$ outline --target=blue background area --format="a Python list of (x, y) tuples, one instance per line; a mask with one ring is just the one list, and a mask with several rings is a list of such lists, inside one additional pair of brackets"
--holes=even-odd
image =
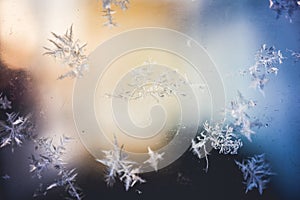
[[(256, 116), (264, 121), (269, 122), (269, 127), (260, 129), (254, 137), (252, 143), (246, 143), (242, 153), (251, 154), (266, 153), (267, 159), (271, 162), (273, 169), (277, 175), (272, 178), (275, 187), (284, 197), (299, 198), (300, 166), (300, 157), (299, 153), (300, 141), (300, 119), (299, 115), (300, 111), (300, 62), (295, 63), (295, 59), (285, 49), (289, 49), (300, 52), (300, 14), (298, 9), (292, 17), (292, 23), (286, 18), (284, 13), (276, 20), (277, 13), (269, 9), (269, 2), (266, 0), (242, 0), (238, 1), (224, 0), (222, 1), (209, 1), (200, 6), (200, 12), (191, 17), (195, 18), (195, 21), (191, 22), (189, 31), (208, 51), (220, 70), (224, 80), (228, 101), (233, 98), (237, 89), (241, 91), (246, 98), (251, 98), (258, 101), (258, 105), (252, 113), (252, 116)], [(265, 89), (265, 98), (257, 91), (248, 87), (250, 81), (249, 77), (239, 77), (238, 73), (229, 77), (225, 75), (231, 72), (235, 73), (240, 69), (246, 69), (255, 63), (254, 56), (255, 52), (259, 49), (262, 44), (273, 45), (282, 51), (286, 59), (283, 64), (279, 66), (279, 72), (277, 76), (271, 76), (270, 80)], [(242, 33), (242, 39), (234, 37), (223, 37), (225, 28), (230, 26), (235, 23), (243, 24), (240, 27), (250, 27), (249, 30), (231, 30), (233, 34), (237, 34)], [(219, 45), (215, 45), (211, 46), (210, 41), (211, 34), (219, 34)], [(247, 40), (251, 41), (250, 45), (246, 46), (242, 49), (239, 48), (239, 42), (247, 42)], [(250, 36), (250, 33), (256, 37)], [(237, 48), (231, 48), (237, 46)]]

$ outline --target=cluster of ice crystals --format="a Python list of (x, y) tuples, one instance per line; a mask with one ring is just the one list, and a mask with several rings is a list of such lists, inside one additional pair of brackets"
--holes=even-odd
[(291, 53), (291, 56), (295, 59), (295, 63), (296, 62), (300, 61), (300, 53), (289, 49), (286, 50)]
[(300, 1), (298, 0), (269, 0), (269, 8), (273, 10), (277, 13), (277, 18), (279, 18), (283, 13), (287, 19), (292, 23), (292, 17), (295, 11), (299, 10), (300, 8)]
[(0, 109), (6, 110), (7, 109), (11, 109), (12, 108), (11, 105), (11, 100), (10, 102), (6, 96), (3, 96), (2, 98), (2, 93), (0, 93)]
[(163, 159), (164, 151), (163, 153), (159, 153), (152, 151), (150, 147), (148, 147), (148, 155), (151, 157), (143, 163), (147, 164), (146, 163), (150, 164), (151, 167), (155, 169), (156, 172), (158, 169), (158, 165), (159, 161), (162, 161)]
[(128, 155), (124, 152), (123, 151), (123, 147), (119, 147), (116, 137), (114, 140), (113, 148), (112, 150), (104, 151), (103, 152), (105, 155), (105, 159), (97, 159), (97, 161), (105, 165), (106, 167), (106, 175), (105, 180), (108, 186), (112, 186), (115, 182), (117, 177), (118, 179), (124, 183), (125, 189), (128, 192), (129, 188), (134, 186), (137, 182), (143, 183), (146, 181), (137, 175), (141, 172), (140, 168), (133, 167), (137, 164), (136, 163), (128, 159)]
[(0, 148), (2, 148), (8, 145), (11, 145), (12, 151), (14, 151), (14, 147), (17, 146), (21, 146), (24, 140), (29, 139), (33, 134), (33, 124), (29, 121), (30, 116), (29, 115), (24, 117), (23, 116), (19, 116), (19, 114), (17, 113), (11, 112), (13, 113), (6, 113), (7, 118), (6, 121), (0, 121)]
[(238, 90), (238, 94), (236, 99), (231, 101), (230, 106), (230, 107), (226, 109), (227, 112), (234, 121), (233, 123), (234, 127), (235, 130), (239, 130), (241, 134), (245, 136), (249, 141), (253, 141), (251, 139), (251, 135), (256, 133), (251, 129), (253, 128), (262, 126), (260, 122), (256, 120), (252, 119), (248, 113), (249, 109), (254, 108), (252, 107), (256, 106), (256, 102), (252, 100), (246, 100), (240, 92)]
[(244, 182), (246, 186), (246, 193), (251, 190), (255, 188), (258, 188), (260, 194), (262, 194), (264, 189), (266, 188), (266, 184), (270, 182), (270, 176), (275, 174), (271, 171), (270, 164), (266, 163), (264, 154), (260, 154), (262, 155), (255, 155), (255, 156), (241, 162), (235, 161), (236, 163), (239, 167), (243, 174), (243, 178), (245, 182)]
[(123, 11), (128, 9), (129, 0), (102, 0), (103, 14), (104, 12), (103, 17), (107, 20), (104, 24), (104, 26), (107, 26), (112, 27), (117, 26), (117, 23), (114, 22), (113, 14), (114, 14), (117, 12), (113, 10), (112, 9), (113, 6), (118, 7)]
[(43, 55), (48, 55), (54, 57), (54, 58), (70, 68), (70, 70), (64, 74), (58, 77), (58, 79), (63, 79), (67, 77), (71, 77), (71, 78), (83, 76), (83, 72), (87, 70), (88, 68), (88, 59), (86, 55), (84, 53), (84, 49), (87, 44), (81, 44), (79, 40), (75, 40), (73, 37), (73, 26), (71, 26), (66, 32), (64, 35), (59, 35), (55, 33), (52, 32), (54, 39), (49, 39), (49, 40), (53, 45), (53, 47), (44, 47), (46, 51)]
[(153, 97), (158, 103), (161, 98), (167, 97), (173, 95), (177, 95), (186, 96), (185, 92), (181, 88), (188, 83), (186, 81), (184, 78), (179, 78), (176, 70), (167, 70), (163, 73), (156, 73), (150, 65), (144, 67), (136, 68), (130, 72), (132, 77), (131, 80), (127, 84), (129, 89), (125, 89), (121, 92), (113, 95), (109, 94), (106, 94), (107, 97), (111, 97), (120, 98), (126, 100), (134, 100), (143, 99), (149, 97)]
[(195, 155), (197, 155), (200, 160), (203, 156), (204, 158), (205, 156), (207, 165), (206, 166), (206, 173), (208, 170), (208, 157), (209, 153), (206, 148), (211, 146), (214, 149), (219, 151), (219, 154), (237, 154), (237, 152), (242, 146), (242, 142), (233, 131), (233, 128), (227, 125), (223, 126), (223, 124), (219, 123), (212, 125), (207, 122), (206, 121), (203, 125), (204, 131), (201, 132), (199, 137), (198, 135), (193, 141), (192, 139), (192, 145), (191, 149)]
[(76, 199), (78, 200), (82, 199), (82, 192), (80, 188), (76, 184), (76, 180), (77, 174), (74, 169), (69, 170), (66, 166), (66, 164), (63, 159), (63, 155), (67, 152), (65, 147), (67, 143), (72, 139), (66, 136), (62, 136), (58, 145), (54, 144), (53, 139), (51, 138), (41, 138), (36, 141), (36, 149), (39, 150), (38, 156), (33, 155), (29, 158), (30, 160), (30, 172), (40, 179), (43, 178), (43, 174), (47, 171), (51, 169), (57, 171), (57, 179), (53, 183), (49, 185), (45, 188), (43, 188), (43, 184), (40, 184), (40, 189), (33, 195), (36, 196), (41, 195), (46, 195), (48, 191), (54, 188), (59, 187), (63, 187), (72, 199)]
[(268, 75), (273, 74), (277, 75), (279, 70), (278, 66), (283, 63), (284, 58), (281, 51), (276, 49), (274, 46), (269, 47), (265, 44), (263, 44), (259, 50), (257, 52), (255, 56), (255, 64), (248, 69), (241, 72), (242, 75), (246, 74), (250, 74), (251, 78), (252, 81), (250, 86), (253, 88), (258, 89), (264, 96), (264, 90), (265, 86), (269, 81)]

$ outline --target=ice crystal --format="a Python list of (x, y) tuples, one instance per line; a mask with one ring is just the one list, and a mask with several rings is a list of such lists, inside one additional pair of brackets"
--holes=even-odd
[(11, 105), (11, 101), (8, 100), (6, 96), (2, 97), (2, 93), (0, 93), (0, 109), (6, 110), (7, 109), (11, 109), (12, 108)]
[(66, 144), (72, 139), (66, 136), (62, 136), (58, 145), (55, 145), (52, 138), (41, 138), (35, 141), (37, 146), (36, 145), (36, 149), (40, 151), (38, 155), (39, 156), (31, 155), (30, 160), (30, 172), (40, 179), (41, 179), (46, 172), (51, 169), (57, 171), (57, 179), (51, 184), (44, 188), (42, 183), (39, 188), (34, 195), (35, 196), (42, 195), (46, 195), (48, 191), (54, 188), (59, 187), (63, 187), (72, 199), (76, 199), (78, 200), (82, 199), (82, 190), (76, 184), (76, 180), (77, 174), (74, 169), (69, 170), (66, 166), (66, 164), (63, 159), (63, 156), (66, 152)]
[(150, 66), (133, 69), (131, 73), (132, 77), (127, 85), (129, 89), (124, 89), (119, 93), (113, 95), (109, 94), (106, 94), (107, 97), (111, 97), (120, 98), (126, 100), (134, 100), (143, 99), (148, 97), (152, 97), (159, 103), (160, 99), (168, 96), (175, 95), (186, 96), (185, 92), (181, 88), (188, 83), (182, 78), (178, 78), (177, 71), (175, 70), (168, 70), (163, 73), (157, 74), (154, 69)]
[(291, 56), (295, 59), (295, 63), (296, 62), (300, 61), (300, 52), (296, 52), (292, 50), (288, 49), (286, 50), (291, 53)]
[(257, 52), (255, 56), (255, 64), (247, 69), (239, 73), (243, 75), (248, 74), (250, 74), (252, 82), (251, 81), (250, 87), (257, 89), (264, 95), (264, 90), (265, 86), (269, 81), (268, 75), (272, 74), (277, 75), (279, 70), (278, 66), (283, 63), (283, 61), (285, 58), (280, 50), (275, 50), (277, 49), (273, 46), (269, 47), (268, 48), (266, 44), (263, 44), (259, 50)]
[(2, 179), (7, 180), (11, 179), (12, 178), (8, 175), (6, 174), (2, 176)]
[(14, 147), (17, 146), (21, 146), (24, 141), (25, 140), (31, 138), (33, 135), (33, 124), (29, 121), (30, 115), (25, 116), (25, 117), (21, 116), (20, 117), (18, 113), (11, 112), (13, 113), (6, 113), (7, 118), (6, 121), (0, 121), (0, 148), (2, 148), (8, 145), (11, 145), (12, 151), (14, 151)]
[(291, 22), (292, 22), (292, 17), (295, 11), (299, 10), (300, 8), (300, 1), (298, 0), (269, 0), (269, 8), (276, 12), (277, 14), (277, 18), (284, 14), (287, 19)]
[(256, 155), (246, 160), (243, 160), (242, 163), (235, 161), (238, 166), (242, 172), (243, 174), (243, 178), (245, 182), (244, 182), (246, 186), (246, 193), (251, 190), (255, 188), (258, 188), (260, 194), (262, 194), (264, 189), (265, 189), (267, 184), (270, 180), (270, 176), (275, 174), (271, 171), (270, 164), (266, 163), (264, 154), (260, 154), (262, 155)]
[(226, 109), (227, 112), (232, 119), (233, 117), (234, 123), (233, 121), (234, 128), (235, 130), (239, 130), (241, 134), (245, 136), (249, 141), (253, 141), (251, 139), (251, 135), (256, 133), (252, 129), (255, 127), (261, 127), (262, 125), (257, 119), (253, 120), (248, 113), (249, 110), (255, 106), (256, 106), (256, 102), (253, 100), (248, 100), (244, 98), (242, 94), (238, 91), (238, 94), (236, 99), (231, 101), (230, 106), (230, 107)]
[(107, 21), (102, 25), (112, 27), (117, 26), (117, 23), (114, 22), (113, 14), (114, 14), (117, 12), (113, 10), (112, 9), (113, 6), (118, 7), (123, 11), (128, 9), (129, 0), (102, 0), (103, 14), (104, 12), (103, 17), (107, 19)]
[(213, 149), (218, 150), (219, 154), (236, 154), (240, 147), (242, 147), (242, 142), (233, 131), (233, 128), (227, 125), (224, 126), (222, 123), (217, 123), (213, 125), (211, 125), (207, 122), (206, 121), (203, 125), (204, 131), (201, 132), (199, 137), (198, 135), (193, 141), (192, 139), (192, 145), (191, 149), (195, 155), (197, 155), (200, 160), (204, 156), (206, 160), (206, 173), (208, 170), (208, 165), (209, 167), (208, 158), (209, 153), (206, 148), (210, 145)]
[(44, 47), (46, 51), (43, 55), (47, 55), (51, 56), (57, 60), (58, 60), (71, 69), (66, 73), (58, 77), (58, 79), (63, 79), (67, 77), (71, 77), (71, 78), (83, 76), (83, 72), (87, 70), (88, 68), (88, 59), (86, 55), (84, 53), (84, 48), (85, 48), (87, 44), (81, 44), (79, 40), (75, 40), (73, 37), (73, 26), (71, 26), (66, 32), (64, 35), (59, 35), (55, 33), (52, 32), (54, 39), (49, 39), (49, 40), (53, 45), (53, 47), (49, 48), (48, 47)]
[(123, 151), (123, 147), (119, 147), (116, 137), (114, 140), (113, 149), (111, 150), (104, 151), (102, 152), (106, 155), (104, 159), (97, 159), (97, 161), (105, 165), (106, 167), (106, 173), (105, 180), (108, 186), (113, 186), (117, 178), (124, 183), (125, 190), (128, 191), (130, 187), (132, 187), (138, 182), (143, 183), (146, 181), (137, 175), (141, 172), (140, 168), (135, 168), (134, 166), (136, 163), (128, 159), (128, 155), (124, 152)]
[(164, 153), (160, 153), (160, 154), (156, 152), (153, 152), (149, 146), (148, 149), (148, 155), (151, 157), (143, 163), (147, 164), (146, 163), (150, 164), (151, 167), (155, 169), (156, 172), (158, 169), (158, 165), (159, 161), (163, 160), (163, 157)]

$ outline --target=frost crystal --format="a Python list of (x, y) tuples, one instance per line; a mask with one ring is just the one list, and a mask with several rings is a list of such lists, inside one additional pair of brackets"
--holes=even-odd
[(131, 186), (132, 187), (138, 182), (143, 183), (146, 181), (137, 175), (141, 172), (140, 168), (135, 168), (134, 166), (136, 163), (128, 159), (128, 155), (127, 154), (123, 152), (122, 147), (118, 146), (117, 140), (115, 137), (114, 141), (113, 150), (103, 151), (105, 155), (105, 159), (99, 160), (101, 159), (97, 159), (97, 161), (105, 165), (106, 167), (106, 175), (105, 180), (108, 186), (113, 186), (117, 177), (119, 178), (119, 180), (123, 182), (126, 190), (127, 192)]
[(236, 130), (240, 130), (240, 133), (246, 137), (250, 142), (251, 140), (251, 135), (256, 133), (251, 129), (255, 127), (260, 127), (263, 125), (257, 120), (253, 120), (248, 113), (249, 109), (254, 108), (252, 107), (256, 106), (256, 102), (252, 100), (246, 100), (240, 92), (238, 90), (238, 95), (236, 99), (232, 101), (231, 102), (230, 107), (226, 109), (227, 113), (234, 119), (233, 125), (234, 123), (234, 129)]
[(11, 101), (8, 100), (6, 96), (2, 97), (2, 93), (0, 93), (0, 109), (6, 110), (7, 109), (11, 109), (12, 108), (11, 105)]
[(28, 139), (32, 136), (33, 132), (33, 125), (29, 120), (30, 116), (28, 115), (24, 117), (21, 116), (20, 117), (18, 113), (11, 112), (13, 113), (6, 113), (7, 118), (6, 121), (0, 121), (0, 148), (2, 148), (8, 145), (11, 145), (13, 152), (15, 146), (21, 146), (24, 140)]
[(107, 22), (104, 23), (104, 27), (105, 26), (113, 27), (118, 25), (114, 22), (114, 19), (112, 15), (116, 13), (116, 11), (112, 10), (112, 6), (118, 7), (123, 10), (123, 11), (128, 9), (129, 0), (102, 0), (103, 14), (104, 12), (103, 17), (107, 19)]
[(158, 162), (164, 159), (163, 158), (164, 153), (158, 154), (160, 153), (153, 152), (149, 146), (148, 148), (148, 155), (151, 157), (143, 163), (146, 163), (144, 164), (149, 163), (151, 167), (155, 169), (156, 172), (158, 169)]
[(296, 11), (300, 9), (300, 1), (298, 0), (269, 0), (269, 8), (276, 12), (277, 14), (277, 18), (279, 18), (284, 12), (286, 18), (289, 19), (290, 23), (292, 23), (292, 16), (294, 13)]
[(244, 183), (246, 184), (246, 193), (254, 188), (258, 188), (260, 194), (262, 194), (264, 189), (266, 188), (266, 184), (270, 182), (270, 176), (275, 174), (271, 171), (270, 164), (266, 163), (264, 154), (260, 154), (262, 155), (256, 155), (246, 160), (243, 160), (242, 163), (235, 161), (236, 163), (239, 167), (243, 174)]
[(60, 78), (57, 79), (63, 79), (67, 77), (71, 77), (71, 78), (83, 76), (83, 72), (87, 70), (88, 68), (88, 59), (86, 55), (84, 53), (84, 48), (88, 44), (80, 44), (80, 41), (73, 38), (73, 26), (71, 26), (66, 32), (64, 35), (59, 35), (52, 32), (52, 34), (54, 38), (54, 40), (50, 39), (48, 40), (53, 44), (53, 48), (44, 47), (47, 51), (43, 54), (51, 56), (57, 60), (58, 60), (69, 67), (70, 71), (58, 77)]
[(177, 71), (175, 70), (168, 70), (163, 73), (158, 73), (151, 67), (151, 63), (146, 67), (142, 67), (134, 69), (131, 73), (132, 77), (127, 85), (129, 89), (124, 89), (121, 92), (114, 95), (106, 94), (107, 97), (111, 97), (120, 98), (126, 100), (134, 100), (143, 99), (147, 97), (152, 97), (158, 102), (162, 98), (173, 95), (177, 95), (186, 96), (185, 92), (183, 91), (182, 87), (188, 83), (182, 78), (178, 78)]
[(8, 175), (6, 174), (2, 176), (2, 179), (7, 180), (11, 179), (12, 178)]
[(296, 62), (300, 61), (300, 53), (298, 52), (296, 52), (292, 50), (287, 49), (287, 51), (291, 53), (291, 56), (295, 59), (295, 63)]
[(218, 123), (214, 124), (216, 125), (211, 125), (207, 122), (206, 121), (203, 125), (204, 129), (205, 130), (200, 133), (200, 136), (197, 136), (196, 139), (192, 140), (192, 145), (191, 149), (195, 155), (197, 155), (200, 160), (203, 156), (206, 158), (206, 173), (208, 170), (208, 157), (209, 153), (207, 151), (207, 146), (211, 146), (214, 149), (219, 151), (219, 154), (237, 154), (238, 149), (242, 146), (242, 142), (233, 131), (233, 128), (227, 125), (223, 126), (222, 124)]
[(280, 50), (276, 50), (274, 46), (269, 47), (268, 48), (266, 44), (263, 44), (259, 50), (257, 52), (255, 56), (256, 63), (248, 69), (240, 73), (243, 74), (250, 74), (252, 81), (250, 86), (253, 88), (258, 89), (264, 96), (264, 89), (265, 85), (269, 82), (269, 77), (268, 79), (269, 74), (273, 74), (277, 75), (279, 70), (278, 66), (283, 63), (284, 58)]
[(46, 171), (50, 169), (56, 170), (58, 178), (51, 184), (44, 188), (42, 184), (40, 184), (40, 187), (33, 196), (46, 195), (48, 191), (54, 188), (59, 187), (63, 187), (67, 192), (72, 199), (76, 199), (78, 200), (82, 199), (82, 190), (76, 185), (76, 181), (77, 173), (75, 173), (75, 169), (70, 169), (72, 170), (67, 169), (66, 164), (68, 164), (63, 161), (62, 157), (65, 153), (66, 150), (65, 145), (72, 139), (65, 136), (60, 138), (60, 144), (58, 145), (53, 144), (53, 139), (49, 138), (41, 138), (36, 141), (36, 148), (40, 151), (38, 156), (33, 155), (29, 158), (30, 160), (30, 172), (40, 179), (41, 179)]

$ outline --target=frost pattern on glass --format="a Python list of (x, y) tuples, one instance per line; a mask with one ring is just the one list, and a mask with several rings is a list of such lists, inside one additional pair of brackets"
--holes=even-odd
[(36, 145), (36, 149), (39, 152), (35, 154), (37, 155), (32, 154), (30, 158), (30, 171), (33, 175), (39, 179), (42, 179), (44, 174), (49, 170), (53, 170), (57, 171), (57, 178), (54, 182), (49, 185), (45, 187), (41, 182), (40, 186), (33, 196), (46, 195), (48, 191), (54, 188), (59, 187), (63, 187), (68, 194), (71, 199), (82, 200), (82, 190), (76, 185), (76, 181), (77, 173), (74, 171), (77, 169), (68, 169), (66, 166), (67, 163), (63, 161), (63, 156), (66, 152), (66, 144), (72, 139), (63, 135), (60, 140), (58, 145), (54, 144), (53, 138), (41, 138), (35, 141)]
[(294, 50), (287, 49), (288, 52), (290, 52), (291, 56), (294, 58), (295, 62), (299, 62), (300, 60), (300, 52), (292, 51)]
[(2, 96), (2, 94), (0, 91), (0, 109), (6, 110), (7, 109), (11, 109), (12, 108), (11, 105), (11, 100), (10, 102), (6, 96)]
[(144, 162), (144, 164), (147, 164), (148, 163), (151, 167), (155, 169), (156, 172), (158, 169), (158, 165), (159, 161), (162, 161), (163, 159), (163, 157), (164, 153), (159, 153), (152, 151), (150, 147), (148, 147), (148, 154), (150, 157), (149, 159)]
[(55, 33), (52, 32), (52, 37), (53, 35), (54, 39), (50, 39), (48, 40), (52, 43), (53, 47), (45, 47), (43, 48), (47, 51), (43, 55), (48, 55), (54, 58), (70, 68), (70, 70), (64, 74), (58, 77), (58, 79), (63, 79), (67, 77), (75, 78), (76, 77), (82, 77), (84, 71), (88, 70), (88, 59), (86, 55), (84, 53), (84, 48), (85, 48), (87, 44), (81, 44), (80, 40), (75, 40), (73, 36), (73, 26), (71, 26), (66, 32), (64, 35), (59, 35)]
[(15, 145), (16, 146), (21, 146), (23, 142), (27, 139), (30, 139), (33, 135), (33, 125), (30, 121), (30, 115), (25, 116), (21, 116), (17, 113), (11, 112), (13, 113), (6, 113), (6, 121), (0, 121), (0, 148), (2, 148), (8, 145), (10, 145), (13, 153)]
[(142, 172), (141, 171), (139, 167), (133, 167), (137, 164), (136, 163), (128, 159), (128, 155), (123, 151), (123, 146), (119, 147), (116, 137), (114, 139), (113, 149), (111, 150), (104, 151), (102, 152), (106, 155), (104, 159), (98, 159), (96, 160), (106, 166), (106, 171), (105, 180), (108, 186), (113, 186), (116, 181), (116, 177), (117, 178), (124, 183), (125, 190), (127, 191), (132, 187), (138, 182), (142, 183), (147, 182), (139, 176), (137, 175)]
[(178, 78), (176, 70), (170, 70), (163, 72), (165, 73), (157, 74), (155, 72), (152, 68), (150, 63), (149, 65), (143, 67), (137, 68), (131, 71), (132, 79), (126, 84), (129, 88), (117, 94), (111, 95), (113, 94), (106, 94), (106, 97), (120, 98), (126, 100), (134, 100), (143, 99), (149, 97), (153, 97), (158, 103), (161, 98), (167, 97), (173, 95), (177, 95), (186, 96), (185, 92), (181, 89), (185, 85), (189, 83), (183, 78)]
[(12, 178), (7, 174), (3, 175), (1, 178), (4, 180), (8, 180)]
[(102, 0), (103, 14), (104, 12), (103, 16), (107, 21), (102, 25), (112, 27), (117, 26), (117, 22), (116, 24), (114, 17), (113, 19), (113, 14), (117, 13), (115, 12), (117, 11), (112, 10), (113, 5), (114, 6), (118, 8), (119, 8), (124, 11), (128, 9), (129, 1), (130, 0)]
[(207, 172), (209, 167), (208, 158), (209, 152), (207, 151), (207, 147), (210, 146), (219, 152), (219, 154), (237, 154), (239, 149), (243, 146), (242, 142), (238, 137), (233, 131), (233, 128), (228, 125), (224, 125), (221, 123), (217, 123), (213, 125), (212, 125), (207, 122), (206, 121), (203, 125), (204, 131), (201, 132), (199, 136), (198, 136), (193, 140), (192, 141), (192, 145), (191, 149), (194, 154), (200, 159), (205, 156), (206, 162), (206, 167), (205, 171)]
[(300, 8), (300, 1), (298, 0), (269, 0), (269, 8), (276, 12), (277, 14), (277, 19), (282, 15), (283, 15), (288, 19), (291, 24), (292, 22), (292, 17), (295, 11), (299, 10)]
[(263, 94), (261, 95), (265, 95), (264, 90), (265, 86), (269, 81), (268, 75), (272, 74), (277, 75), (277, 74), (279, 70), (278, 66), (283, 63), (283, 61), (285, 58), (280, 50), (275, 50), (277, 49), (273, 46), (269, 47), (265, 44), (263, 44), (259, 50), (257, 52), (255, 56), (255, 64), (246, 70), (242, 71), (241, 73), (242, 75), (249, 74), (251, 77), (252, 82), (251, 83), (250, 87), (257, 89)]
[(262, 154), (260, 155), (256, 155), (248, 159), (244, 160), (241, 162), (235, 161), (238, 166), (242, 172), (245, 185), (246, 185), (246, 193), (251, 190), (255, 188), (257, 188), (260, 194), (262, 195), (263, 191), (266, 187), (267, 183), (271, 182), (270, 181), (270, 176), (275, 174), (271, 171), (270, 165), (265, 161), (265, 156), (266, 155)]
[(232, 100), (229, 107), (226, 110), (226, 114), (229, 114), (229, 117), (233, 119), (233, 123), (234, 127), (235, 130), (240, 132), (243, 135), (250, 141), (252, 141), (251, 136), (252, 135), (256, 132), (252, 129), (256, 127), (260, 127), (263, 125), (256, 119), (254, 119), (248, 114), (249, 110), (256, 106), (256, 101), (252, 100), (248, 100), (244, 98), (240, 91), (238, 91), (238, 94), (235, 100)]

